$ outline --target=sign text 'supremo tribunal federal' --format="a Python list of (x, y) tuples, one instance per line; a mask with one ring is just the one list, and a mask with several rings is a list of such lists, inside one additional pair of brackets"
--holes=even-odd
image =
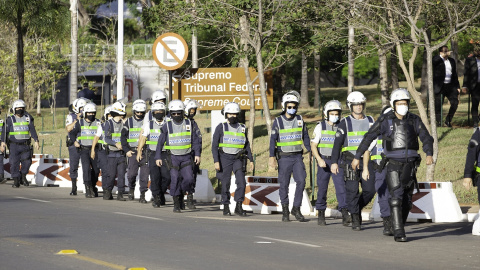
[[(202, 110), (218, 110), (222, 109), (225, 103), (234, 102), (239, 103), (242, 109), (250, 109), (251, 105), (248, 90), (248, 86), (246, 82), (245, 73), (243, 68), (204, 68), (202, 69), (194, 69), (176, 70), (173, 75), (174, 79), (173, 89), (174, 91), (174, 97), (184, 100), (195, 99), (202, 105)], [(265, 73), (267, 88), (267, 98), (270, 108), (273, 108), (273, 85), (271, 73)], [(252, 85), (255, 95), (255, 109), (262, 109), (262, 105), (260, 93), (260, 86), (257, 78)], [(250, 75), (252, 79), (257, 77), (257, 72), (251, 68)]]

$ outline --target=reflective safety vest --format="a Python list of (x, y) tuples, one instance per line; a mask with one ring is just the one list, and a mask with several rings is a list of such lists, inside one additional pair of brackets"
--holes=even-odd
[(128, 137), (127, 141), (130, 147), (138, 147), (138, 143), (142, 126), (143, 122), (143, 120), (139, 121), (135, 120), (133, 116), (127, 120), (127, 124), (129, 128)]
[(94, 138), (97, 132), (98, 127), (101, 123), (96, 118), (93, 122), (88, 122), (84, 119), (80, 119), (79, 123), (81, 128), (81, 129), (77, 136), (77, 141), (83, 146), (92, 146)]
[(165, 149), (170, 150), (173, 155), (184, 155), (190, 153), (192, 149), (191, 148), (192, 139), (191, 130), (191, 123), (189, 119), (184, 119), (180, 125), (175, 124), (172, 120), (167, 120), (168, 133), (168, 137), (166, 141)]
[[(331, 156), (332, 154), (336, 131), (337, 131), (337, 125), (332, 126), (328, 125), (326, 120), (321, 121), (317, 124), (321, 125), (322, 130), (321, 131), (321, 136), (319, 144), (317, 146), (319, 151), (322, 156)], [(332, 128), (329, 131), (328, 128)]]
[(17, 140), (28, 140), (31, 138), (29, 128), (30, 120), (30, 116), (26, 115), (25, 115), (21, 117), (17, 117), (16, 115), (12, 115), (11, 118), (13, 126), (13, 130), (10, 130), (9, 134), (10, 138), (13, 138)]
[[(146, 143), (151, 151), (156, 151), (156, 149), (158, 142), (159, 137), (161, 133), (161, 129), (163, 126), (165, 122), (163, 120), (159, 125), (156, 120), (150, 120), (149, 123), (150, 121), (149, 129), (150, 127), (149, 135), (148, 135)], [(162, 151), (167, 151), (164, 149), (162, 149)]]
[[(110, 130), (112, 138), (112, 139), (115, 143), (120, 142), (121, 133), (123, 126), (123, 122), (121, 121), (118, 123), (117, 123), (112, 119), (111, 119), (107, 122), (109, 122)], [(110, 151), (121, 151), (117, 147), (112, 145), (108, 145)]]
[(382, 136), (378, 136), (376, 144), (371, 153), (370, 159), (377, 163), (379, 166), (380, 164), (382, 159), (383, 147), (383, 143)]
[(358, 148), (365, 134), (366, 134), (370, 127), (375, 122), (371, 116), (366, 116), (364, 119), (358, 120), (354, 118), (351, 115), (346, 117), (345, 118), (347, 130), (347, 136), (345, 136), (345, 140), (343, 145), (342, 152), (347, 151), (355, 155)]
[(279, 130), (278, 140), (275, 145), (283, 152), (301, 152), (303, 143), (303, 127), (304, 123), (302, 118), (299, 114), (294, 119), (290, 120), (286, 120), (281, 116), (276, 118), (277, 123)]
[(238, 124), (237, 128), (232, 127), (229, 123), (223, 123), (223, 138), (222, 143), (219, 143), (219, 147), (222, 148), (223, 152), (230, 154), (237, 154), (245, 148), (246, 138), (245, 136), (246, 128), (244, 124)]

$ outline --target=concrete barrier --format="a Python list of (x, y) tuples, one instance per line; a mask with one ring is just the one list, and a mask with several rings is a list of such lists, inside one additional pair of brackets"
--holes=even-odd
[[(424, 220), (430, 220), (433, 222), (460, 222), (464, 220), (464, 216), (454, 193), (451, 182), (418, 182), (420, 193), (415, 189), (412, 199), (413, 206), (407, 219), (408, 222), (416, 222)], [(380, 212), (377, 198), (376, 198), (370, 215), (370, 219), (381, 221)]]
[[(244, 210), (262, 214), (270, 214), (273, 212), (281, 212), (282, 210), (279, 194), (279, 190), (280, 186), (278, 182), (278, 177), (264, 177), (246, 176), (246, 182), (245, 199), (242, 206)], [(301, 209), (300, 209), (303, 215), (314, 215), (313, 209), (309, 200), (307, 192), (304, 189)], [(234, 195), (236, 187), (234, 174), (232, 177), (230, 191), (231, 195), (230, 204), (230, 209), (233, 214), (236, 203), (234, 200)], [(293, 202), (296, 184), (292, 177), (290, 180), (289, 191), (289, 209), (293, 208)], [(223, 209), (223, 205), (221, 205), (219, 209)]]

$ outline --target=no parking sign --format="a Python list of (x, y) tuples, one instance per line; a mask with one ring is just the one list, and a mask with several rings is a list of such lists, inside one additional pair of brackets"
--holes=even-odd
[(179, 35), (174, 33), (165, 33), (156, 39), (152, 48), (153, 57), (157, 64), (162, 68), (168, 70), (174, 70), (180, 68), (186, 61), (188, 57), (188, 48), (187, 44), (183, 38)]

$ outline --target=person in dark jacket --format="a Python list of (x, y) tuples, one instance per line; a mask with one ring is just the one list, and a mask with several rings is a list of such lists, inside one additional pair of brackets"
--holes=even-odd
[(437, 125), (441, 127), (442, 122), (441, 115), (441, 107), (446, 96), (449, 101), (451, 106), (445, 119), (445, 125), (448, 127), (452, 127), (451, 123), (458, 106), (458, 98), (460, 91), (460, 86), (456, 69), (456, 64), (454, 59), (449, 57), (451, 52), (447, 46), (442, 46), (439, 50), (440, 54), (434, 57), (432, 61), (433, 69), (433, 79), (435, 99), (435, 110)]
[(478, 108), (480, 100), (480, 47), (476, 46), (474, 50), (474, 54), (472, 57), (468, 57), (465, 61), (464, 68), (463, 93), (470, 93), (472, 98), (472, 103), (471, 112), (473, 123), (473, 127), (478, 127), (479, 118), (478, 113)]

